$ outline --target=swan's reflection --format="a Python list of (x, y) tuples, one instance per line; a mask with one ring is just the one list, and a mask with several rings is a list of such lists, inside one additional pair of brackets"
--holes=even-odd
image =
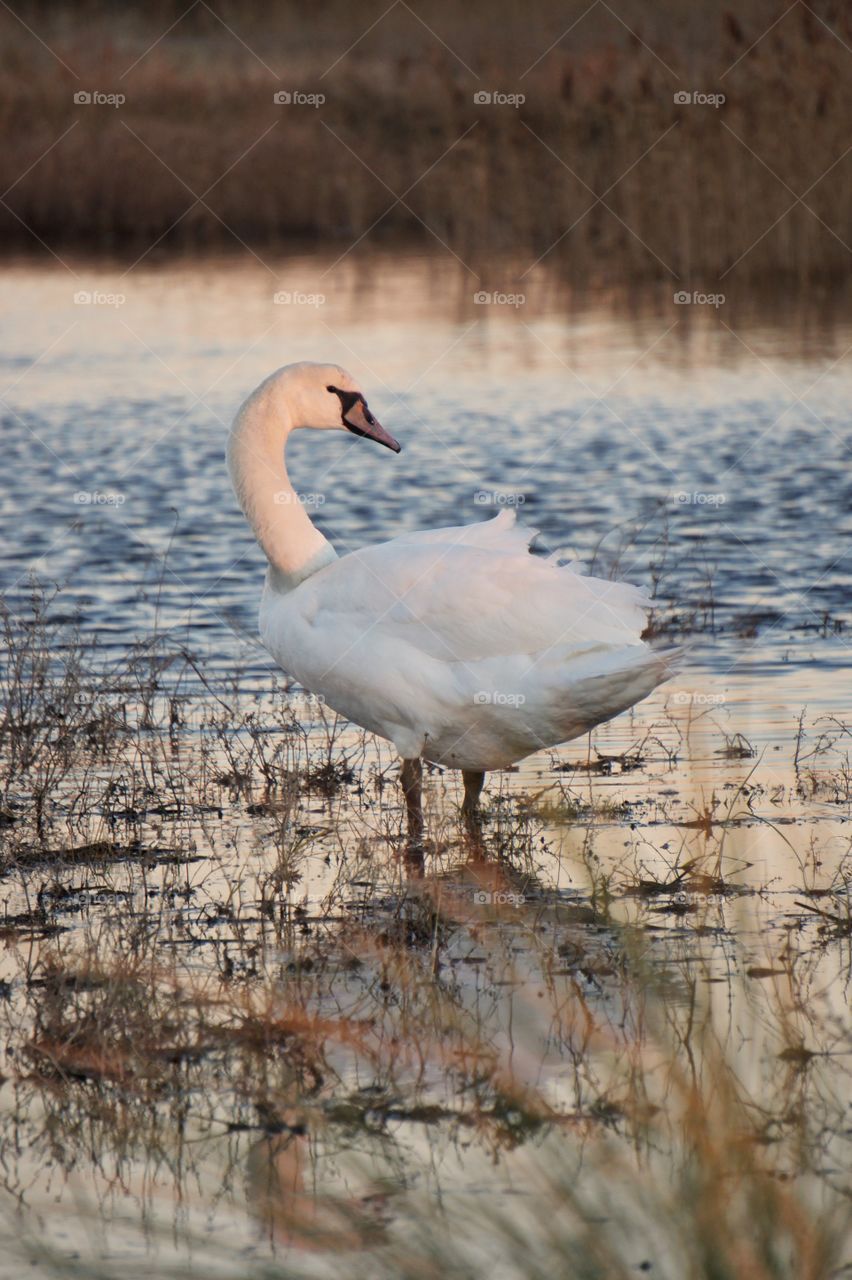
[(303, 1125), (295, 1123), (282, 1132), (266, 1134), (252, 1146), (247, 1159), (247, 1196), (250, 1210), (271, 1243), (303, 1251), (349, 1251), (372, 1247), (386, 1240), (387, 1208), (387, 1188), (372, 1186), (359, 1196), (336, 1195), (318, 1191), (310, 1185), (316, 1157), (311, 1138)]

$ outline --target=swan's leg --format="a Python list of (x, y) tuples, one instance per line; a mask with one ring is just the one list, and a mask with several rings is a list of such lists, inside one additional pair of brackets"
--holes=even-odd
[(402, 760), (401, 781), (406, 803), (409, 843), (417, 845), (422, 844), (424, 826), (422, 808), (422, 763), (420, 758), (408, 758)]
[(479, 798), (484, 784), (485, 776), (484, 771), (470, 770), (461, 770), (464, 784), (464, 798), (462, 806), (462, 814), (467, 831), (473, 835), (478, 835), (480, 831), (480, 821)]

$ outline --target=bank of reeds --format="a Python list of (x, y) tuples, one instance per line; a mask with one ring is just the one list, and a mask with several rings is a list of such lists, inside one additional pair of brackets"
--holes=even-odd
[[(20, 5), (0, 13), (2, 29), (0, 227), (6, 249), (109, 251), (128, 261), (177, 249), (251, 249), (262, 256), (308, 240), (340, 249), (401, 238), (446, 247), (477, 275), (490, 254), (510, 254), (520, 276), (539, 257), (578, 278), (662, 278), (706, 289), (724, 279), (730, 294), (738, 281), (833, 279), (848, 272), (852, 239), (852, 158), (846, 156), (852, 112), (852, 13), (832, 0), (789, 6), (782, 0), (753, 0), (728, 11), (715, 5), (604, 5), (564, 7), (552, 1), (459, 6), (440, 0), (378, 4), (267, 7), (198, 1), (192, 6)], [(274, 103), (275, 91), (325, 95), (321, 105)], [(121, 106), (75, 103), (80, 92), (124, 95)], [(677, 93), (725, 94), (722, 106), (674, 101)], [(521, 105), (475, 102), (475, 94), (524, 95)]]

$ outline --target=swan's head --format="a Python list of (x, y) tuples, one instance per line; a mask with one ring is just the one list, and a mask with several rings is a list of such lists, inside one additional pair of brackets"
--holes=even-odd
[(281, 375), (281, 390), (286, 395), (293, 425), (314, 429), (332, 429), (345, 430), (362, 437), (373, 440), (399, 453), (402, 447), (391, 434), (384, 429), (371, 412), (362, 391), (351, 375), (337, 365), (305, 363), (284, 368)]

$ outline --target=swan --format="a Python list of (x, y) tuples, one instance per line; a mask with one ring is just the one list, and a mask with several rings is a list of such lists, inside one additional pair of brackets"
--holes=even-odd
[(640, 701), (671, 674), (673, 653), (654, 650), (640, 638), (651, 602), (643, 590), (630, 584), (582, 575), (557, 558), (529, 554), (537, 531), (518, 525), (514, 509), (504, 508), (493, 520), (411, 533), (340, 556), (313, 523), (288, 478), (285, 461), (286, 440), (295, 429), (344, 430), (400, 453), (401, 446), (374, 418), (356, 381), (338, 365), (304, 362), (282, 367), (260, 384), (239, 409), (227, 440), (227, 463), (235, 495), (268, 561), (259, 614), (259, 635), (270, 654), (289, 675), (347, 719), (391, 742), (400, 756), (409, 838), (416, 847), (422, 840), (422, 760), (463, 771), (465, 820), (474, 821), (486, 770), (505, 768), (537, 751), (574, 739)]

